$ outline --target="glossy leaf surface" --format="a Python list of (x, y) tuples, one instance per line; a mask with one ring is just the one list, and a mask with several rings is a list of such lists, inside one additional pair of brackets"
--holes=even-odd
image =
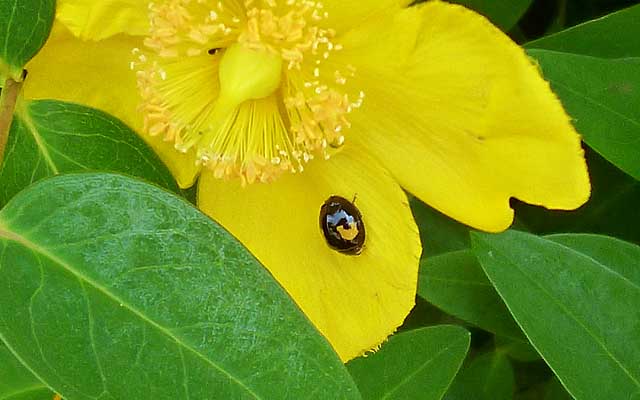
[(5, 400), (41, 400), (53, 398), (53, 393), (28, 370), (23, 366), (9, 350), (9, 349), (0, 342), (0, 399)]
[(16, 80), (21, 79), (23, 67), (41, 48), (49, 36), (55, 13), (55, 0), (2, 0), (0, 4), (0, 77), (3, 81), (10, 77)]
[(355, 385), (334, 351), (268, 273), (232, 236), (183, 200), (153, 186), (129, 178), (108, 174), (75, 174), (41, 181), (18, 195), (0, 213), (0, 338), (47, 384), (67, 400), (102, 399), (241, 399), (359, 398)]
[(578, 400), (595, 399), (610, 399), (613, 392), (621, 398), (632, 398), (640, 393), (640, 296), (640, 270), (638, 266), (640, 247), (608, 237), (589, 235), (564, 235), (560, 237), (542, 238), (514, 231), (498, 235), (472, 234), (473, 248), (485, 271), (519, 324), (536, 348), (572, 395)]
[(364, 399), (368, 400), (381, 399), (408, 399), (437, 400), (441, 398), (457, 372), (469, 348), (470, 336), (462, 327), (442, 325), (408, 331), (392, 336), (379, 351), (366, 357), (353, 360), (348, 364), (348, 368), (359, 386)]
[(631, 176), (640, 180), (640, 111), (640, 57), (614, 60), (539, 50), (528, 51), (541, 65), (545, 78), (550, 81), (554, 90), (559, 96), (567, 110), (574, 120), (575, 125), (587, 144), (608, 160)]
[(640, 19), (640, 4), (573, 27), (525, 44), (527, 48), (552, 50), (560, 52), (607, 58), (617, 58), (636, 57), (640, 56), (640, 42), (638, 38), (640, 34), (640, 27), (637, 23)]
[(134, 131), (113, 117), (100, 111), (76, 104), (45, 100), (41, 101), (26, 102), (14, 119), (0, 176), (0, 205), (6, 204), (14, 195), (32, 183), (43, 178), (63, 173), (91, 171), (93, 170), (112, 171), (140, 177), (173, 191), (179, 191), (169, 171), (155, 154)]
[(443, 254), (435, 257), (426, 258), (421, 264), (418, 292), (420, 296), (448, 313), (488, 331), (524, 342), (526, 340), (501, 299), (470, 250), (465, 250)]

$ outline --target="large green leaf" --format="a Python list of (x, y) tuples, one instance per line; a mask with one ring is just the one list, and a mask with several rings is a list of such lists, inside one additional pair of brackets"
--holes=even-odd
[(608, 266), (615, 272), (630, 279), (629, 283), (636, 283), (636, 289), (640, 289), (640, 247), (617, 239), (591, 234), (557, 234), (548, 236), (545, 239), (558, 243), (597, 261), (604, 266)]
[(48, 100), (25, 103), (14, 119), (2, 169), (0, 173), (0, 205), (6, 204), (14, 195), (30, 184), (40, 179), (61, 173), (78, 172), (94, 170), (113, 171), (140, 177), (174, 191), (178, 189), (169, 171), (155, 154), (136, 133), (115, 118), (100, 111), (79, 105)]
[(590, 146), (616, 166), (635, 178), (640, 180), (640, 57), (621, 59), (605, 59), (541, 50), (530, 50), (529, 53), (539, 61), (545, 77), (550, 81), (554, 90), (560, 97), (569, 114), (573, 117), (575, 126)]
[(640, 26), (638, 22), (640, 18), (640, 5), (638, 5), (621, 11), (610, 14), (602, 18), (585, 23), (525, 44), (527, 48), (554, 50), (559, 52), (572, 53), (607, 58), (640, 57)]
[(461, 327), (442, 325), (408, 331), (391, 337), (377, 353), (350, 361), (348, 368), (358, 385), (365, 400), (384, 399), (403, 399), (438, 400), (442, 397), (461, 365), (469, 348), (470, 334)]
[(533, 0), (511, 0), (507, 1), (487, 0), (453, 0), (453, 2), (463, 5), (476, 11), (484, 15), (503, 30), (507, 31), (511, 29), (525, 13), (531, 4)]
[(157, 188), (129, 178), (108, 174), (73, 174), (40, 181), (15, 197), (0, 213), (0, 338), (37, 376), (67, 400), (178, 399), (243, 399), (358, 398), (357, 388), (335, 353), (271, 276), (230, 234), (181, 199)]
[(472, 252), (468, 249), (427, 258), (421, 262), (418, 289), (418, 295), (450, 314), (488, 331), (526, 343), (524, 335), (513, 319), (505, 305), (487, 278)]
[(5, 79), (10, 77), (16, 80), (20, 80), (24, 66), (41, 48), (49, 36), (55, 13), (55, 0), (1, 0), (0, 5), (0, 78)]
[(511, 400), (515, 389), (515, 383), (514, 372), (510, 362), (504, 355), (496, 352), (492, 352), (480, 356), (476, 358), (460, 372), (452, 384), (445, 396), (445, 400), (466, 400), (470, 399), (479, 400)]
[(47, 400), (53, 398), (53, 393), (17, 360), (0, 341), (0, 399), (5, 400)]
[(589, 235), (564, 235), (560, 237), (542, 238), (519, 232), (511, 231), (500, 235), (472, 234), (473, 248), (485, 271), (514, 316), (533, 344), (566, 387), (576, 399), (611, 399), (614, 392), (618, 398), (631, 398), (640, 394), (640, 271), (637, 264), (640, 259), (640, 247), (608, 237)]

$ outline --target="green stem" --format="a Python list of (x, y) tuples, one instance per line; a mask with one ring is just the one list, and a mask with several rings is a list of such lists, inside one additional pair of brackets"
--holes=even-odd
[(0, 94), (0, 166), (2, 165), (5, 149), (7, 143), (15, 109), (18, 97), (22, 86), (22, 82), (18, 82), (11, 78), (7, 78)]

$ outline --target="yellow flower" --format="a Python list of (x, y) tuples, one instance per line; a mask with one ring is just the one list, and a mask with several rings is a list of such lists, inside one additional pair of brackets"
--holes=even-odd
[[(32, 98), (57, 98), (91, 105), (116, 115), (141, 132), (164, 159), (182, 187), (189, 187), (199, 174), (198, 206), (234, 234), (262, 261), (345, 361), (376, 347), (401, 324), (414, 303), (421, 245), (403, 188), (440, 211), (475, 228), (494, 232), (506, 229), (513, 220), (510, 197), (556, 209), (576, 209), (589, 198), (590, 186), (579, 138), (563, 108), (524, 51), (482, 17), (462, 7), (437, 1), (409, 7), (410, 0), (153, 0), (61, 0), (53, 35), (43, 50), (30, 64), (26, 95)], [(366, 228), (365, 245), (359, 255), (345, 254), (330, 248), (319, 225), (320, 208), (333, 194), (354, 202)], [(343, 231), (337, 233), (347, 240), (357, 235)]]

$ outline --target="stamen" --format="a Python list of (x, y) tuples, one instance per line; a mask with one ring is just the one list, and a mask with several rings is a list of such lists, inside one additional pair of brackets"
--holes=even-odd
[(142, 99), (140, 109), (144, 116), (144, 129), (149, 134), (174, 143), (177, 150), (183, 152), (194, 151), (199, 164), (212, 172), (217, 178), (239, 178), (243, 184), (272, 181), (285, 172), (302, 172), (305, 164), (319, 155), (328, 160), (334, 148), (342, 146), (349, 127), (348, 114), (362, 105), (364, 94), (350, 87), (349, 80), (356, 72), (352, 66), (345, 66), (343, 71), (327, 63), (332, 53), (342, 50), (342, 45), (335, 42), (336, 32), (328, 27), (328, 16), (321, 2), (309, 0), (166, 0), (149, 4), (150, 34), (145, 40), (145, 50), (133, 49), (131, 69), (137, 71), (138, 85)]
[(242, 183), (270, 182), (286, 171), (295, 172), (302, 169), (303, 156), (305, 152), (301, 146), (292, 141), (287, 128), (278, 110), (277, 100), (275, 96), (270, 96), (264, 99), (245, 102), (218, 125), (218, 129), (210, 131), (201, 141), (208, 144), (198, 149), (198, 156), (202, 165), (213, 171), (215, 176), (219, 178), (227, 176), (238, 176), (242, 179)]

